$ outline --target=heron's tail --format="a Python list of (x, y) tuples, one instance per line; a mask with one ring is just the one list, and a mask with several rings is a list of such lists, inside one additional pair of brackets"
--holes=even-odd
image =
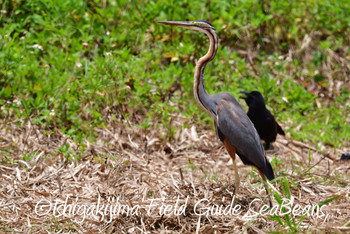
[(266, 165), (264, 169), (263, 171), (262, 169), (262, 171), (269, 180), (273, 180), (275, 177), (273, 169), (270, 163), (266, 157)]
[(240, 158), (242, 160), (243, 164), (248, 165), (252, 165), (258, 168), (269, 180), (273, 180), (275, 177), (273, 169), (269, 161), (265, 155), (265, 164), (262, 169), (247, 159), (243, 154), (238, 151), (236, 151), (236, 153)]

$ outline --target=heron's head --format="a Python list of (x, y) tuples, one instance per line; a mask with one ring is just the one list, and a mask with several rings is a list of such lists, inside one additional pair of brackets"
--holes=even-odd
[(188, 29), (195, 31), (200, 31), (202, 32), (210, 30), (210, 29), (215, 31), (215, 29), (213, 25), (207, 21), (204, 21), (200, 20), (202, 21), (158, 21), (158, 23), (174, 26), (180, 27)]

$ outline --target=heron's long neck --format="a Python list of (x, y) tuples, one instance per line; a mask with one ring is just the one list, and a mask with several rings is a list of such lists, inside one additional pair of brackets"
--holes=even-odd
[(213, 116), (213, 112), (211, 111), (210, 104), (209, 99), (210, 101), (210, 96), (205, 89), (204, 85), (203, 76), (204, 71), (206, 64), (212, 60), (215, 56), (217, 51), (218, 43), (218, 41), (216, 33), (214, 30), (204, 30), (206, 31), (202, 31), (209, 37), (210, 43), (209, 49), (206, 55), (200, 58), (196, 65), (194, 79), (194, 95), (197, 102), (203, 110), (205, 110), (212, 118)]

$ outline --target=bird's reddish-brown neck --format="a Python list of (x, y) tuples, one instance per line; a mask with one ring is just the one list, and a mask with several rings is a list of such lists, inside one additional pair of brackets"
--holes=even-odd
[(210, 28), (206, 28), (202, 30), (199, 31), (201, 31), (207, 35), (210, 41), (210, 45), (207, 54), (200, 58), (196, 65), (194, 79), (194, 95), (197, 102), (203, 110), (205, 110), (213, 119), (214, 115), (213, 113), (208, 105), (208, 101), (209, 95), (206, 91), (204, 86), (203, 75), (206, 64), (212, 60), (215, 57), (218, 45), (218, 41), (217, 36), (215, 30), (214, 30)]

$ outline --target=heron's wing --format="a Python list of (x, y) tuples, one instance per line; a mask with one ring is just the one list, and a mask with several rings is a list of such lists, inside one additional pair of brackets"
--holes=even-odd
[(254, 126), (237, 101), (230, 101), (222, 99), (217, 107), (217, 124), (220, 131), (229, 141), (236, 149), (237, 153), (241, 158), (244, 163), (256, 166), (258, 168), (268, 177), (274, 177), (272, 168), (265, 156), (259, 136)]

